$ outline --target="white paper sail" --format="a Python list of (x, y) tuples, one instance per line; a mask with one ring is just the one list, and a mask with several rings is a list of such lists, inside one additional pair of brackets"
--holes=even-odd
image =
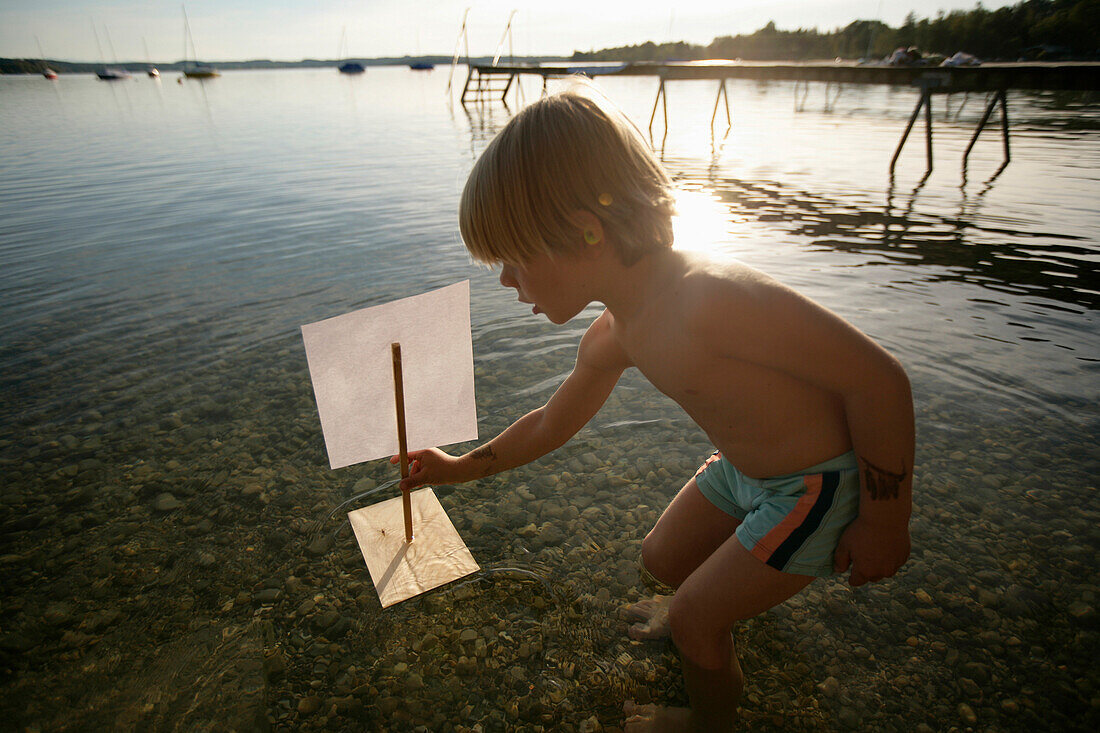
[(407, 440), (409, 451), (477, 439), (477, 429), (468, 280), (430, 292), (349, 313), (301, 327), (306, 353), (330, 465), (334, 469), (397, 454), (398, 446), (391, 343), (401, 343)]

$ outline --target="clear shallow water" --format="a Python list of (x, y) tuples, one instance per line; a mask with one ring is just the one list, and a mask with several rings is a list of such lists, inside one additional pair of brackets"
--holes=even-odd
[[(19, 726), (203, 728), (269, 722), (292, 729), (572, 728), (622, 725), (622, 699), (684, 703), (677, 663), (667, 644), (630, 642), (616, 608), (653, 590), (639, 572), (640, 539), (708, 450), (705, 439), (675, 405), (630, 373), (595, 420), (569, 446), (525, 469), (438, 493), (481, 566), (499, 570), (381, 612), (357, 549), (331, 508), (393, 477), (387, 465), (328, 471), (297, 328), (307, 322), (471, 277), (479, 417), (487, 438), (545, 399), (569, 371), (579, 335), (597, 310), (560, 329), (533, 318), (484, 270), (470, 264), (458, 238), (454, 212), (466, 171), (509, 112), (447, 106), (445, 69), (419, 75), (396, 67), (349, 79), (328, 71), (238, 72), (205, 84), (145, 80), (110, 86), (91, 78), (0, 78), (0, 447), (3, 467), (0, 634), (4, 714)], [(723, 140), (709, 134), (714, 83), (669, 84), (669, 135), (655, 144), (682, 191), (678, 242), (735, 255), (837, 310), (897, 353), (913, 377), (918, 409), (918, 457), (913, 559), (895, 580), (853, 592), (839, 581), (824, 582), (737, 631), (749, 678), (745, 714), (749, 729), (1092, 728), (1097, 721), (1096, 616), (1098, 365), (1100, 107), (1084, 97), (1010, 95), (1013, 162), (999, 174), (1001, 140), (989, 130), (975, 148), (965, 180), (958, 165), (983, 103), (936, 102), (935, 171), (923, 182), (923, 139), (911, 139), (891, 184), (886, 166), (915, 101), (910, 90), (846, 87), (826, 112), (822, 86), (812, 86), (800, 113), (792, 85), (732, 84), (733, 131)], [(652, 79), (611, 79), (603, 87), (645, 129), (657, 85)]]

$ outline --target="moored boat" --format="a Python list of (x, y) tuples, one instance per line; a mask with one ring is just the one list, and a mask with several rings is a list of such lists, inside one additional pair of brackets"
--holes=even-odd
[[(183, 69), (183, 75), (188, 78), (205, 79), (221, 76), (216, 68), (209, 64), (197, 61), (197, 54), (190, 28), (185, 6), (183, 12), (185, 23), (185, 41)], [(194, 61), (188, 61), (189, 56), (188, 52), (189, 48), (195, 59)]]
[(58, 73), (49, 67), (42, 49), (41, 43), (37, 36), (35, 37), (42, 61), (43, 69), (42, 73), (45, 78), (51, 80), (58, 80)]
[(347, 60), (348, 55), (346, 27), (342, 30), (341, 38), (337, 54), (337, 58), (346, 60), (338, 66), (339, 73), (350, 74), (360, 74), (366, 71), (365, 67), (360, 63), (355, 61)]
[(99, 80), (114, 81), (129, 79), (132, 76), (128, 70), (117, 67), (106, 67), (95, 72)]
[(220, 72), (212, 65), (200, 62), (193, 62), (184, 67), (183, 73), (185, 77), (199, 79), (212, 78), (220, 76)]
[(152, 64), (146, 40), (143, 36), (143, 44), (145, 49), (145, 53), (147, 61), (147, 75), (152, 78), (159, 78), (160, 74), (158, 69)]

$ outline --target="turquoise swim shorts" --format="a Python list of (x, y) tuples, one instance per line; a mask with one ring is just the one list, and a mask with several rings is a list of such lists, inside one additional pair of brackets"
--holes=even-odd
[(860, 495), (858, 467), (855, 454), (850, 452), (795, 474), (756, 480), (744, 475), (717, 451), (698, 470), (695, 479), (703, 495), (718, 508), (741, 521), (735, 532), (742, 545), (763, 562), (783, 572), (824, 577), (834, 574), (833, 554), (843, 530), (858, 515)]

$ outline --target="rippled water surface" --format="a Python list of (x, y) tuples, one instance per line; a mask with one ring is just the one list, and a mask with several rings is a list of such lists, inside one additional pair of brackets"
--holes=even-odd
[[(558, 329), (535, 317), (466, 256), (456, 231), (457, 198), (472, 161), (511, 113), (499, 104), (467, 109), (446, 103), (447, 73), (373, 67), (359, 79), (324, 70), (228, 73), (210, 83), (0, 77), (0, 465), (3, 469), (0, 562), (0, 708), (13, 729), (98, 729), (589, 730), (621, 728), (623, 700), (685, 704), (677, 657), (667, 642), (631, 642), (619, 607), (658, 590), (640, 570), (640, 539), (711, 447), (678, 407), (629, 372), (598, 416), (568, 446), (526, 468), (436, 493), (484, 572), (383, 612), (345, 520), (333, 508), (394, 478), (383, 462), (328, 471), (298, 325), (470, 278), (480, 432), (486, 439), (547, 398), (570, 370), (578, 339), (597, 309)], [(892, 182), (886, 168), (916, 99), (909, 89), (810, 86), (805, 98), (789, 84), (731, 84), (732, 131), (710, 133), (714, 82), (677, 82), (668, 85), (668, 122), (654, 121), (654, 143), (680, 189), (677, 245), (731, 254), (825, 303), (879, 340), (903, 361), (913, 379), (919, 425), (912, 559), (895, 579), (853, 591), (840, 579), (824, 581), (735, 631), (747, 674), (744, 726), (752, 730), (1093, 730), (1100, 721), (1097, 627), (1100, 307), (1100, 105), (1085, 96), (1010, 93), (1012, 163), (1003, 168), (999, 128), (982, 133), (964, 174), (959, 163), (985, 100), (935, 99), (935, 169), (925, 179), (922, 130), (909, 141)], [(645, 129), (656, 92), (655, 79), (601, 81), (604, 90)]]

